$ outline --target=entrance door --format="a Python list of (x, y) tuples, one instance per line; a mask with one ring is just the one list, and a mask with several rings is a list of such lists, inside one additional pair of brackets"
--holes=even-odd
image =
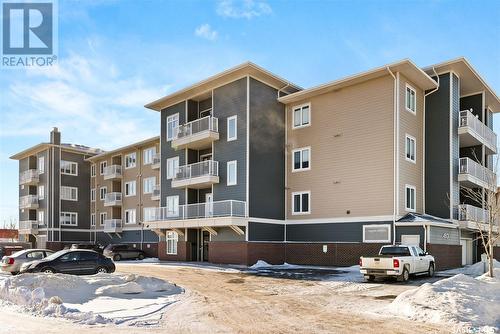
[(205, 196), (205, 216), (208, 217), (212, 217), (213, 215), (213, 197), (212, 193), (207, 193)]
[(460, 244), (462, 248), (462, 265), (467, 265), (472, 264), (472, 240), (468, 239), (460, 239)]
[(205, 231), (202, 231), (203, 234), (202, 235), (203, 253), (203, 261), (208, 261), (208, 244), (210, 240), (210, 237), (209, 232)]

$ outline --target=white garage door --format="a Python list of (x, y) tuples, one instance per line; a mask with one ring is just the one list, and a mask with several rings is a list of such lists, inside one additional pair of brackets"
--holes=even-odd
[(401, 244), (405, 245), (418, 246), (420, 245), (420, 235), (401, 235)]

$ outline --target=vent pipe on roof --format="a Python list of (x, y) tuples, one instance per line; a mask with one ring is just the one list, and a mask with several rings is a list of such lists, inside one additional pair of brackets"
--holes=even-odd
[(50, 143), (56, 145), (60, 145), (61, 143), (61, 133), (59, 132), (57, 127), (54, 127), (52, 131), (50, 133)]

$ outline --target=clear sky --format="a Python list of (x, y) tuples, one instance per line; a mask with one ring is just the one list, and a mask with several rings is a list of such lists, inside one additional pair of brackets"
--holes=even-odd
[[(142, 107), (145, 103), (228, 68), (249, 60), (303, 87), (309, 87), (406, 58), (412, 59), (417, 65), (426, 66), (464, 55), (499, 95), (500, 87), (500, 1), (228, 1), (71, 1), (59, 0), (59, 65), (49, 70), (0, 70), (0, 225), (11, 217), (17, 218), (18, 192), (18, 163), (7, 158), (13, 154), (37, 143), (48, 140), (49, 131), (54, 126), (60, 127), (63, 141), (110, 149), (159, 134), (159, 114)], [(499, 120), (495, 129), (500, 132)]]

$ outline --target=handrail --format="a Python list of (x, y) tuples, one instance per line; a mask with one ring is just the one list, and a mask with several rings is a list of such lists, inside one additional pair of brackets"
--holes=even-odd
[(202, 176), (218, 176), (218, 161), (208, 160), (203, 161), (191, 164), (180, 166), (174, 171), (174, 180), (177, 181), (182, 180), (189, 179)]
[(205, 116), (207, 117), (200, 118), (186, 123), (178, 126), (174, 128), (174, 140), (190, 136), (197, 133), (208, 130), (214, 132), (218, 132), (218, 118), (211, 116)]
[(247, 211), (246, 202), (234, 200), (225, 200), (223, 201), (208, 202), (183, 205), (181, 205), (172, 208), (164, 207), (155, 208), (154, 214), (150, 217), (146, 218), (146, 221), (178, 220), (191, 219), (196, 219), (220, 217), (247, 217)]
[(497, 136), (495, 132), (491, 129), (477, 117), (469, 110), (460, 111), (459, 123), (459, 127), (468, 127), (478, 134), (483, 140), (485, 142), (490, 146), (496, 148), (497, 144)]
[(479, 179), (484, 182), (485, 182), (489, 185), (495, 184), (495, 174), (489, 169), (469, 158), (460, 158), (459, 163), (459, 174), (469, 174)]

